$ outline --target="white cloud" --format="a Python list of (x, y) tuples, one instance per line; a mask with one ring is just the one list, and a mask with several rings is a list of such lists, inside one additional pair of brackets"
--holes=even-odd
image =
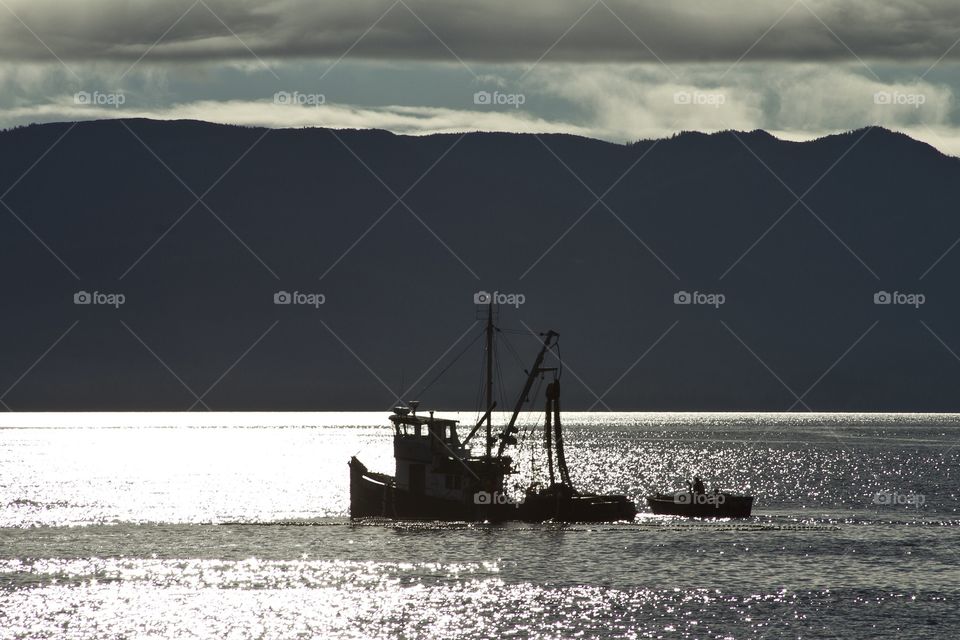
[(327, 127), (331, 128), (384, 129), (401, 134), (418, 135), (472, 131), (502, 131), (524, 133), (565, 133), (588, 136), (593, 133), (592, 129), (568, 123), (548, 121), (514, 109), (494, 109), (481, 111), (428, 107), (390, 106), (371, 108), (331, 104), (321, 106), (279, 105), (269, 101), (230, 100), (226, 101), (199, 101), (151, 109), (135, 108), (122, 105), (117, 108), (106, 106), (75, 105), (73, 95), (59, 97), (56, 101), (46, 104), (0, 109), (0, 120), (10, 124), (115, 118), (193, 119), (228, 124), (273, 127)]
[[(855, 65), (742, 65), (718, 81), (722, 74), (712, 65), (684, 66), (681, 82), (665, 70), (638, 65), (630, 67), (619, 65), (546, 66), (537, 78), (539, 90), (560, 96), (588, 110), (584, 120), (597, 137), (615, 140), (632, 140), (645, 137), (661, 137), (682, 130), (716, 131), (728, 129), (743, 130), (765, 129), (785, 133), (792, 139), (808, 139), (876, 124), (900, 131), (927, 132), (922, 139), (930, 141), (928, 130), (940, 131), (944, 142), (954, 137), (945, 133), (957, 128), (951, 120), (952, 88), (930, 82), (884, 83), (863, 74)], [(946, 152), (957, 155), (959, 147), (931, 142)], [(677, 95), (685, 99), (679, 105)]]
[(779, 107), (770, 117), (779, 128), (832, 130), (862, 126), (866, 124), (878, 124), (891, 128), (914, 126), (921, 122), (935, 126), (942, 126), (948, 122), (952, 100), (952, 91), (949, 87), (925, 81), (884, 83), (842, 67), (819, 67), (803, 65), (777, 72), (776, 76), (769, 70), (758, 76), (758, 81), (774, 87), (778, 100)]
[(754, 129), (762, 120), (761, 96), (733, 84), (719, 85), (699, 77), (697, 73), (684, 73), (684, 80), (676, 80), (667, 70), (645, 66), (550, 66), (544, 67), (535, 80), (543, 91), (560, 96), (588, 111), (590, 124), (597, 137), (626, 141), (667, 135), (682, 130), (716, 131), (726, 129)]
[[(679, 80), (661, 66), (597, 64), (568, 65), (545, 64), (523, 82), (506, 80), (517, 75), (517, 67), (493, 67), (476, 86), (466, 82), (451, 91), (435, 82), (429, 64), (416, 79), (424, 87), (413, 96), (423, 104), (396, 104), (385, 92), (383, 104), (359, 105), (340, 98), (318, 107), (278, 105), (268, 95), (252, 100), (244, 82), (236, 90), (245, 95), (229, 95), (217, 100), (203, 95), (204, 83), (188, 83), (175, 94), (169, 92), (170, 70), (141, 69), (130, 76), (134, 88), (126, 92), (126, 101), (119, 110), (73, 104), (73, 94), (63, 92), (64, 71), (56, 65), (21, 67), (0, 64), (0, 85), (8, 97), (0, 103), (0, 127), (45, 121), (124, 117), (144, 117), (160, 119), (194, 119), (231, 124), (282, 127), (378, 128), (411, 135), (468, 131), (545, 132), (567, 133), (620, 142), (669, 136), (681, 130), (715, 131), (764, 129), (788, 139), (807, 139), (878, 124), (928, 142), (946, 153), (960, 155), (951, 87), (926, 81), (885, 83), (871, 77), (856, 65), (741, 64), (725, 76), (715, 65), (680, 65)], [(522, 108), (473, 105), (471, 93), (479, 87), (524, 93), (526, 101)], [(84, 66), (82, 88), (107, 92), (116, 70), (108, 65)], [(200, 64), (183, 71), (200, 77), (205, 72), (216, 78), (217, 69)], [(361, 81), (365, 72), (376, 78), (382, 69), (351, 69)]]

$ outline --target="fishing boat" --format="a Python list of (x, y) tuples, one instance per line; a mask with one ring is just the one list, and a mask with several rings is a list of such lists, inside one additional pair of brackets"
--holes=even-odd
[(737, 495), (720, 492), (695, 492), (688, 489), (665, 494), (657, 494), (647, 497), (647, 502), (654, 514), (704, 518), (750, 518), (754, 497), (750, 496)]
[[(393, 430), (395, 475), (371, 471), (355, 456), (350, 459), (350, 515), (353, 519), (373, 517), (412, 520), (499, 522), (514, 520), (532, 522), (610, 522), (633, 519), (637, 513), (635, 504), (624, 495), (602, 495), (576, 489), (571, 481), (564, 448), (560, 406), (560, 380), (562, 367), (555, 349), (559, 335), (552, 330), (540, 335), (541, 346), (506, 424), (495, 435), (493, 421), (494, 338), (499, 329), (494, 324), (494, 305), (492, 301), (488, 306), (485, 330), (485, 412), (466, 435), (461, 438), (459, 421), (417, 412), (421, 406), (416, 400), (395, 407), (389, 417)], [(536, 383), (546, 383), (541, 444), (546, 457), (547, 475), (543, 482), (532, 481), (523, 491), (509, 491), (504, 480), (517, 472), (511, 452), (518, 447), (518, 419)], [(474, 453), (469, 445), (479, 433), (484, 439), (481, 453)], [(557, 360), (557, 366), (544, 366), (548, 353)], [(532, 428), (523, 432), (534, 440), (539, 439)]]

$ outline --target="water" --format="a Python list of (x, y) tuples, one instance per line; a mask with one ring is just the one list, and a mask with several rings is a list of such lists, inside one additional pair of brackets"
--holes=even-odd
[[(380, 638), (587, 637), (672, 638), (939, 638), (960, 636), (960, 415), (822, 414), (567, 414), (567, 454), (575, 484), (597, 490), (625, 492), (639, 502), (649, 492), (678, 487), (696, 472), (711, 486), (755, 494), (754, 519), (706, 522), (653, 516), (643, 507), (635, 523), (603, 525), (447, 525), (423, 523), (349, 522), (347, 460), (355, 454), (374, 470), (392, 471), (390, 430), (383, 414), (88, 414), (4, 415), (0, 435), (0, 638)], [(526, 451), (519, 456), (526, 482), (531, 461)]]

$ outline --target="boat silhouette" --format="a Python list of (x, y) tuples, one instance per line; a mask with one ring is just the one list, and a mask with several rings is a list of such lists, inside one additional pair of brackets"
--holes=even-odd
[(682, 490), (664, 494), (655, 494), (647, 497), (647, 502), (654, 514), (706, 518), (750, 518), (754, 497), (738, 495), (715, 491), (711, 492), (704, 492), (692, 490)]
[[(494, 345), (494, 302), (487, 304), (485, 364), (485, 413), (462, 440), (458, 421), (435, 416), (433, 411), (418, 415), (419, 401), (395, 407), (389, 418), (392, 424), (395, 471), (394, 476), (371, 471), (355, 456), (350, 459), (350, 518), (384, 517), (396, 519), (453, 521), (608, 522), (633, 519), (637, 512), (634, 503), (623, 495), (601, 495), (576, 489), (571, 481), (564, 447), (560, 405), (560, 376), (562, 369), (554, 348), (560, 335), (552, 330), (540, 335), (542, 343), (507, 424), (495, 436), (492, 418), (496, 404), (493, 400)], [(505, 478), (518, 472), (508, 451), (518, 446), (518, 418), (531, 393), (534, 383), (546, 377), (550, 380), (546, 386), (542, 443), (547, 460), (547, 477), (544, 483), (532, 482), (519, 497), (506, 491)], [(475, 456), (468, 445), (478, 433), (485, 435), (483, 453)], [(557, 358), (558, 367), (543, 366), (548, 353)]]

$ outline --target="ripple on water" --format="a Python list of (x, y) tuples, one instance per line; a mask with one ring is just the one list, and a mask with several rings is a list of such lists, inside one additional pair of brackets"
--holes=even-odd
[(0, 590), (0, 638), (43, 637), (254, 637), (293, 638), (306, 636), (372, 638), (415, 637), (446, 638), (491, 638), (509, 635), (567, 638), (580, 636), (609, 638), (658, 637), (702, 638), (737, 633), (736, 637), (818, 636), (843, 630), (843, 637), (898, 637), (898, 629), (957, 623), (953, 607), (941, 595), (888, 592), (812, 590), (792, 591), (784, 589), (740, 594), (702, 588), (622, 589), (597, 586), (512, 583), (497, 575), (498, 566), (484, 563), (428, 564), (291, 561), (282, 562), (251, 559), (237, 562), (112, 560), (44, 561), (23, 568), (33, 584)]

